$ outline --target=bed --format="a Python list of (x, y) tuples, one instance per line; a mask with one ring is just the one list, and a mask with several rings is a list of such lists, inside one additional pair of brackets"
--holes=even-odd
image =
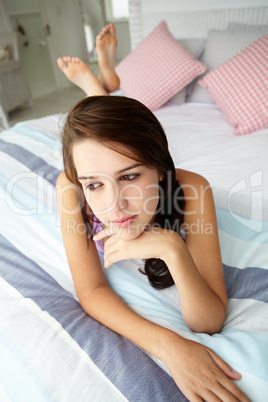
[[(160, 361), (89, 317), (82, 309), (77, 299), (62, 242), (56, 205), (55, 188), (57, 178), (62, 168), (60, 129), (64, 121), (64, 115), (55, 115), (19, 123), (0, 134), (0, 312), (0, 400), (13, 402), (70, 401), (180, 401), (186, 400), (175, 384), (167, 369)], [(174, 287), (159, 291), (152, 288), (138, 269), (143, 263), (138, 260), (130, 260), (115, 264), (105, 272), (108, 281), (114, 290), (139, 314), (188, 338), (204, 344), (211, 348), (241, 374), (242, 378), (237, 384), (253, 402), (267, 401), (268, 389), (268, 159), (268, 128), (263, 128), (244, 135), (234, 135), (234, 128), (216, 102), (190, 101), (193, 85), (187, 88), (187, 100), (170, 99), (154, 112), (165, 129), (176, 166), (202, 174), (211, 184), (215, 200), (224, 272), (229, 301), (227, 313), (222, 332), (212, 336), (191, 332), (181, 317), (179, 297)], [(136, 47), (161, 20), (165, 19), (172, 34), (183, 41), (194, 40), (205, 49), (209, 29), (225, 30), (229, 23), (242, 23), (248, 25), (268, 25), (268, 7), (220, 10), (178, 11), (173, 1), (165, 2), (165, 13), (161, 8), (161, 2), (155, 1), (154, 13), (146, 1), (131, 0), (130, 5), (130, 19), (132, 50)], [(195, 230), (205, 230), (201, 223)]]

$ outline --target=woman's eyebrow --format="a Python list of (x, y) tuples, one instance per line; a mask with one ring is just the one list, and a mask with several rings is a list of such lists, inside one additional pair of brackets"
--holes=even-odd
[(115, 173), (117, 175), (129, 170), (133, 169), (142, 165), (140, 163), (136, 163), (130, 166), (120, 170)]
[[(132, 165), (131, 165), (116, 172), (115, 171), (115, 175), (117, 175), (129, 170), (133, 169), (142, 165), (140, 163), (136, 163)], [(92, 176), (94, 175), (89, 175), (87, 176), (80, 176), (79, 175), (78, 180), (83, 180), (94, 179), (94, 180), (101, 176), (96, 175)]]

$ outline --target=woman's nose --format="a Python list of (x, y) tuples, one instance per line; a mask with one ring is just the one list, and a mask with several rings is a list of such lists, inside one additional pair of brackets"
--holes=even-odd
[(120, 196), (120, 193), (117, 198), (115, 203), (114, 208), (115, 211), (119, 211), (125, 209), (127, 209), (128, 203), (127, 199), (124, 197)]

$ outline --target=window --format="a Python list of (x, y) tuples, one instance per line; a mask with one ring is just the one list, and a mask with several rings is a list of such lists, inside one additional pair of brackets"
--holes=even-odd
[(107, 20), (113, 21), (115, 20), (128, 19), (129, 17), (129, 9), (128, 0), (105, 0), (105, 4), (106, 14)]

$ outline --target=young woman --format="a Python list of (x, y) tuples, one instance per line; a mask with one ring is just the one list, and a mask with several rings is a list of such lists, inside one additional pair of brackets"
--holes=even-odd
[[(163, 361), (171, 373), (177, 385), (190, 401), (249, 401), (231, 380), (238, 380), (241, 376), (237, 373), (211, 350), (200, 344), (185, 339), (172, 331), (155, 324), (137, 315), (107, 284), (96, 248), (104, 252), (104, 265), (107, 269), (115, 262), (126, 259), (145, 259), (144, 271), (151, 285), (158, 289), (176, 285), (180, 296), (181, 312), (186, 323), (194, 331), (212, 334), (220, 331), (223, 325), (227, 304), (218, 237), (215, 211), (212, 193), (207, 181), (199, 175), (175, 168), (169, 152), (166, 137), (158, 120), (146, 107), (137, 101), (125, 97), (107, 96), (109, 91), (115, 90), (120, 85), (113, 66), (116, 42), (114, 25), (109, 24), (97, 38), (100, 73), (97, 79), (79, 58), (66, 57), (58, 59), (58, 64), (68, 78), (86, 91), (87, 97), (72, 108), (67, 117), (62, 137), (64, 165), (65, 169), (58, 178), (57, 187), (58, 206), (64, 244), (76, 291), (82, 307), (92, 317)], [(207, 230), (195, 230), (200, 221)]]

